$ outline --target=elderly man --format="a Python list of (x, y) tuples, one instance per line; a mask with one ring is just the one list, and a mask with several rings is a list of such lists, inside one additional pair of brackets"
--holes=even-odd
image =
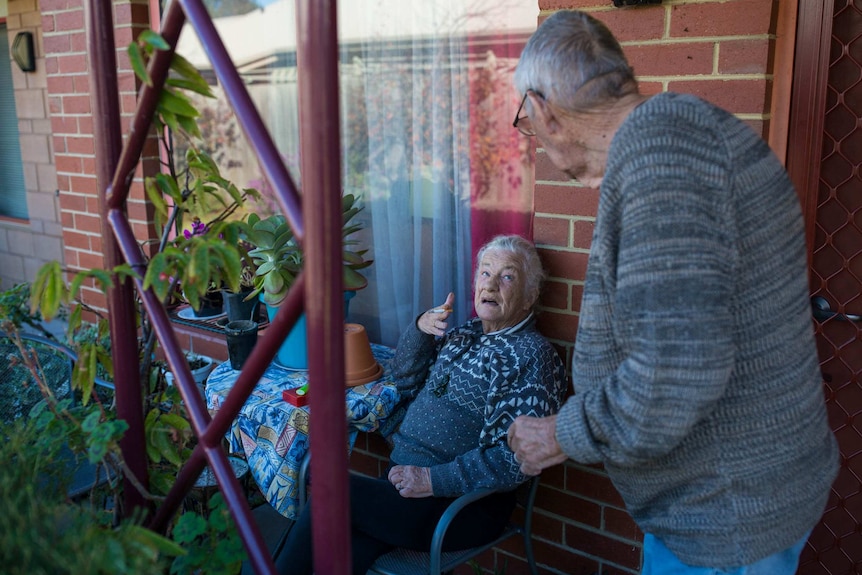
[(524, 96), (514, 126), (535, 137), (552, 162), (572, 178), (601, 190), (571, 370), (575, 392), (556, 416), (518, 418), (508, 431), (509, 440), (524, 473), (533, 474), (569, 458), (586, 464), (603, 463), (645, 537), (643, 573), (651, 575), (733, 573), (781, 575), (795, 573), (801, 548), (823, 511), (837, 467), (837, 445), (828, 425), (810, 315), (803, 223), (796, 194), (782, 166), (759, 136), (730, 114), (695, 97), (668, 93), (644, 97), (618, 43), (602, 23), (581, 11), (559, 11), (544, 21), (525, 47), (515, 73), (515, 86)]
[[(442, 306), (426, 311), (401, 335), (392, 364), (393, 375), (408, 409), (392, 440), (391, 466), (387, 478), (350, 477), (353, 573), (364, 574), (377, 557), (396, 547), (428, 551), (435, 525), (447, 507), (457, 496), (481, 488), (493, 488), (499, 492), (475, 503), (460, 513), (447, 534), (444, 550), (468, 548), (489, 542), (503, 530), (515, 504), (515, 488), (526, 479), (507, 444), (506, 429), (520, 414), (541, 417), (556, 413), (563, 401), (567, 387), (564, 366), (554, 348), (535, 329), (534, 309), (545, 274), (533, 244), (518, 236), (499, 236), (484, 246), (478, 254), (474, 286), (474, 305), (477, 317), (450, 331), (447, 321), (455, 301), (451, 292)], [(312, 573), (310, 506), (304, 507), (276, 561), (280, 574)]]

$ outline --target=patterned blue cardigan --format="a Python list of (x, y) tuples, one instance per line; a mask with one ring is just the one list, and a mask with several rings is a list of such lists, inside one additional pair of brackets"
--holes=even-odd
[(562, 404), (568, 386), (564, 366), (555, 349), (536, 329), (533, 318), (514, 328), (490, 334), (483, 334), (481, 321), (476, 318), (438, 338), (421, 332), (414, 323), (401, 335), (392, 364), (392, 372), (403, 399), (410, 404), (402, 423), (392, 438), (393, 448), (391, 460), (394, 464), (430, 467), (434, 496), (455, 497), (478, 488), (513, 489), (527, 479), (520, 471), (506, 442), (507, 428), (518, 415), (542, 417), (556, 413)]

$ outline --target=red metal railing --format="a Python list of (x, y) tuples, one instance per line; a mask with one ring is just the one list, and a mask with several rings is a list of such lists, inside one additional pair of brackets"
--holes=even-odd
[[(341, 198), (337, 55), (336, 0), (301, 0), (297, 2), (297, 54), (300, 97), (300, 129), (305, 196), (302, 201), (201, 0), (176, 0), (169, 3), (160, 32), (172, 48), (155, 56), (149, 67), (153, 84), (142, 88), (125, 147), (121, 138), (111, 0), (88, 0), (86, 8), (94, 110), (98, 111), (94, 127), (99, 190), (103, 191), (103, 226), (106, 230), (106, 265), (110, 267), (125, 261), (144, 275), (147, 260), (134, 236), (126, 211), (130, 184), (151, 126), (155, 108), (182, 27), (187, 19), (197, 33), (250, 145), (256, 154), (283, 211), (305, 253), (305, 270), (252, 354), (222, 409), (211, 419), (192, 377), (166, 312), (154, 293), (142, 289), (142, 280), (115, 285), (109, 294), (118, 415), (130, 424), (122, 445), (124, 458), (143, 484), (147, 485), (143, 420), (135, 334), (124, 327), (133, 324), (134, 288), (138, 291), (180, 390), (199, 442), (149, 526), (163, 531), (206, 464), (212, 468), (257, 573), (276, 572), (220, 441), (303, 309), (307, 313), (310, 385), (321, 391), (312, 395), (310, 429), (315, 495), (312, 505), (316, 573), (347, 574), (350, 569), (346, 443), (347, 428), (344, 413), (343, 307), (341, 257)], [(126, 486), (125, 510), (146, 505), (132, 486)]]

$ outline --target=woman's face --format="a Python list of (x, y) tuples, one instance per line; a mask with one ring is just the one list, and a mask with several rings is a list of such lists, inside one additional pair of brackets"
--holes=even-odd
[(478, 266), (474, 289), (474, 304), (478, 317), (482, 320), (484, 332), (488, 333), (516, 325), (527, 317), (534, 302), (535, 296), (526, 293), (526, 280), (520, 258), (511, 252), (491, 249), (485, 252)]

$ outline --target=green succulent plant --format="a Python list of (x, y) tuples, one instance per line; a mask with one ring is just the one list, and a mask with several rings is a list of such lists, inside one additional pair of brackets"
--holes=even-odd
[[(304, 258), (304, 254), (284, 216), (279, 214), (262, 219), (256, 213), (250, 213), (244, 224), (243, 231), (246, 241), (255, 247), (247, 253), (253, 258), (256, 269), (255, 288), (254, 297), (263, 292), (264, 303), (276, 307), (284, 300), (289, 290), (302, 268)], [(374, 260), (365, 258), (367, 249), (353, 249), (359, 241), (348, 238), (364, 227), (352, 219), (365, 207), (358, 204), (358, 197), (352, 194), (346, 194), (342, 197), (343, 279), (344, 290), (359, 290), (367, 286), (367, 280), (359, 271), (371, 265)]]

